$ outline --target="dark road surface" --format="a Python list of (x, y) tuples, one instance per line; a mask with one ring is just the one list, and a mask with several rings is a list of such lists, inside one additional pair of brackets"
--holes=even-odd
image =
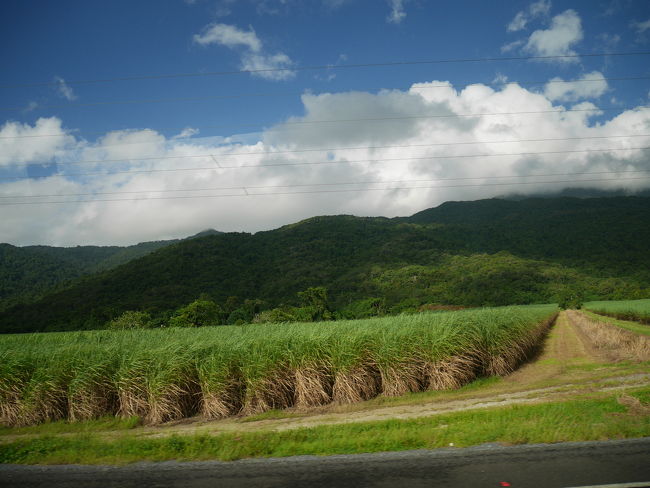
[(466, 449), (446, 449), (322, 457), (305, 456), (286, 458), (245, 460), (233, 462), (141, 463), (124, 466), (32, 466), (0, 465), (0, 487), (139, 487), (309, 487), (406, 487), (511, 487), (544, 488), (610, 485), (625, 487), (650, 487), (650, 438), (631, 440), (505, 447), (488, 445)]

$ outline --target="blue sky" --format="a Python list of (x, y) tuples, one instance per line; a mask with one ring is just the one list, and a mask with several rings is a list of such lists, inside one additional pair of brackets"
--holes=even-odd
[[(650, 56), (552, 57), (571, 54), (650, 52), (650, 4), (645, 0), (527, 1), (314, 0), (310, 1), (275, 0), (44, 1), (4, 0), (0, 5), (0, 46), (4, 67), (0, 84), (0, 196), (3, 202), (25, 205), (1, 205), (0, 239), (16, 244), (120, 244), (184, 235), (206, 228), (259, 231), (318, 214), (405, 215), (446, 201), (489, 197), (513, 191), (549, 191), (576, 184), (573, 176), (565, 184), (534, 176), (585, 172), (604, 175), (578, 185), (633, 189), (646, 188), (649, 181), (621, 173), (648, 169), (647, 150), (628, 149), (650, 145), (641, 135), (650, 131), (650, 79), (616, 80), (612, 78), (650, 77)], [(354, 68), (345, 65), (526, 56), (551, 56), (547, 59), (411, 64)], [(524, 139), (601, 138), (545, 145)], [(538, 115), (481, 116), (470, 118), (467, 114), (537, 111)], [(570, 110), (557, 119), (540, 113), (555, 110)], [(470, 162), (442, 158), (448, 155), (475, 158)], [(264, 71), (211, 75), (205, 73), (252, 70)], [(478, 144), (513, 140), (513, 146)], [(415, 158), (402, 164), (387, 164), (387, 160)], [(115, 202), (130, 195), (148, 200)], [(587, 151), (614, 148), (616, 152), (592, 154)], [(555, 150), (566, 154), (530, 156)], [(423, 120), (431, 114), (450, 118)], [(333, 66), (328, 69), (304, 69), (312, 66)], [(426, 152), (412, 149), (430, 144)], [(256, 191), (276, 195), (254, 196)], [(516, 152), (520, 157), (497, 155)], [(216, 164), (220, 169), (199, 169)]]

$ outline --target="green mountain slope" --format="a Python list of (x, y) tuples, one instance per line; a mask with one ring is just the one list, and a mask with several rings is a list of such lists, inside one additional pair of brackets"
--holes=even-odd
[(594, 269), (606, 269), (617, 274), (645, 272), (644, 276), (650, 279), (649, 268), (639, 269), (639, 264), (648, 262), (648, 244), (650, 237), (650, 198), (645, 197), (579, 198), (530, 199), (517, 201), (491, 199), (474, 202), (448, 202), (438, 207), (420, 212), (405, 220), (409, 222), (424, 224), (433, 222), (450, 226), (464, 234), (464, 243), (467, 249), (480, 252), (495, 252), (506, 250), (519, 256), (555, 260)]
[[(175, 238), (174, 240), (144, 242), (129, 246), (78, 246), (74, 247), (30, 246), (19, 247), (8, 244), (0, 244), (0, 310), (15, 304), (33, 301), (47, 293), (69, 284), (79, 277), (111, 269), (143, 256), (161, 248), (181, 241)], [(219, 235), (217, 231), (207, 230), (189, 238), (207, 235)]]
[(168, 246), (118, 267), (81, 280), (72, 287), (47, 296), (34, 303), (17, 306), (0, 313), (0, 331), (61, 330), (97, 327), (126, 310), (144, 310), (162, 316), (205, 293), (222, 304), (231, 296), (264, 300), (268, 307), (295, 302), (295, 293), (311, 286), (325, 286), (329, 290), (333, 309), (342, 310), (356, 299), (381, 296), (393, 310), (425, 303), (468, 305), (495, 305), (551, 301), (568, 289), (579, 288), (590, 298), (645, 296), (650, 290), (650, 198), (623, 197), (588, 199), (533, 199), (521, 201), (490, 200), (448, 203), (407, 218), (361, 218), (350, 216), (317, 217), (271, 231), (254, 234), (234, 233), (202, 237)]

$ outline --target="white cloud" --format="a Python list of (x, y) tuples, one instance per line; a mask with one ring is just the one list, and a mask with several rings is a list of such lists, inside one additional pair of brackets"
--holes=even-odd
[(294, 63), (289, 56), (282, 52), (271, 54), (264, 51), (262, 42), (251, 27), (250, 31), (242, 30), (233, 25), (221, 24), (208, 24), (201, 33), (193, 36), (194, 42), (206, 46), (212, 44), (218, 44), (232, 49), (243, 48), (240, 54), (241, 65), (240, 70), (250, 71), (252, 75), (273, 81), (286, 80), (295, 77), (295, 71), (290, 70)]
[(262, 48), (262, 43), (253, 30), (245, 31), (237, 28), (236, 26), (224, 24), (208, 24), (200, 33), (193, 36), (194, 42), (202, 45), (219, 44), (231, 48), (243, 46), (254, 52), (259, 52)]
[(76, 100), (78, 98), (70, 86), (66, 84), (65, 80), (57, 75), (54, 79), (56, 84), (56, 88), (59, 95), (69, 101)]
[(503, 53), (507, 53), (512, 51), (523, 45), (526, 42), (523, 40), (517, 40), (506, 44), (501, 47), (501, 52)]
[(544, 87), (544, 94), (549, 100), (556, 101), (576, 101), (582, 99), (593, 98), (597, 98), (603, 95), (608, 89), (608, 84), (602, 73), (597, 71), (594, 71), (583, 75), (575, 81), (564, 81), (561, 77), (556, 77), (550, 80)]
[(241, 66), (242, 70), (251, 71), (253, 75), (264, 78), (269, 80), (276, 81), (291, 79), (295, 76), (295, 71), (290, 69), (293, 63), (289, 57), (283, 53), (277, 53), (273, 55), (262, 55), (254, 53), (247, 53), (242, 56), (242, 62)]
[(200, 130), (195, 128), (190, 127), (186, 127), (178, 134), (172, 137), (172, 139), (178, 139), (189, 138), (194, 136), (200, 133)]
[(493, 84), (503, 84), (508, 82), (508, 77), (502, 73), (498, 72), (492, 81)]
[(511, 32), (515, 32), (524, 29), (528, 21), (526, 14), (520, 10), (515, 16), (511, 22), (507, 26), (507, 31)]
[(539, 1), (531, 3), (528, 9), (518, 12), (513, 19), (507, 26), (507, 31), (512, 32), (523, 30), (531, 20), (535, 19), (536, 17), (548, 15), (551, 7), (551, 3), (550, 0), (539, 0)]
[(649, 29), (650, 29), (650, 19), (647, 20), (643, 22), (632, 22), (631, 24), (634, 29), (635, 29), (638, 34), (642, 33)]
[(402, 22), (406, 16), (404, 5), (407, 0), (388, 0), (391, 10), (387, 18), (387, 22), (392, 23), (398, 24)]
[[(409, 90), (303, 94), (304, 114), (287, 119), (248, 141), (226, 146), (210, 138), (170, 139), (153, 130), (113, 131), (91, 143), (66, 134), (59, 119), (39, 119), (33, 126), (9, 122), (0, 128), (0, 137), (12, 134), (56, 134), (58, 138), (0, 139), (0, 155), (8, 161), (58, 161), (61, 176), (0, 182), (1, 195), (58, 194), (48, 200), (71, 201), (65, 204), (3, 206), (0, 233), (4, 240), (16, 244), (44, 243), (58, 245), (93, 244), (125, 244), (148, 240), (187, 236), (210, 226), (224, 231), (256, 231), (275, 227), (315, 215), (348, 213), (360, 215), (404, 216), (449, 200), (468, 200), (498, 196), (513, 191), (534, 193), (560, 190), (564, 187), (648, 188), (648, 180), (626, 180), (623, 171), (650, 169), (648, 151), (633, 149), (650, 145), (650, 137), (603, 139), (608, 136), (643, 132), (650, 124), (650, 109), (643, 106), (592, 122), (598, 108), (592, 101), (573, 106), (586, 111), (569, 111), (554, 101), (584, 99), (577, 82), (569, 91), (536, 93), (513, 83), (494, 88), (480, 84), (457, 89), (449, 82), (434, 80), (413, 84)], [(581, 177), (538, 175), (611, 171), (603, 177), (584, 177), (607, 181), (581, 183)], [(66, 165), (65, 161), (108, 160), (102, 163)], [(21, 169), (14, 164), (0, 168), (5, 176)], [(93, 194), (98, 201), (78, 202), (74, 200), (94, 198), (75, 194)], [(141, 201), (100, 201), (149, 197)], [(362, 191), (399, 187), (404, 190)], [(523, 183), (506, 187), (494, 183)], [(206, 198), (186, 198), (203, 194)]]
[[(524, 50), (535, 56), (566, 56), (575, 54), (571, 47), (583, 39), (583, 34), (581, 20), (578, 14), (573, 10), (569, 9), (558, 15), (553, 18), (549, 29), (543, 29), (534, 31), (529, 38), (524, 48)], [(557, 58), (556, 61), (563, 62), (576, 62), (576, 58)]]
[(548, 15), (550, 11), (551, 5), (551, 0), (539, 0), (531, 4), (529, 8), (530, 15), (534, 17), (540, 15)]
[(0, 167), (23, 163), (48, 163), (57, 155), (62, 153), (74, 140), (71, 136), (67, 135), (61, 125), (61, 120), (55, 117), (40, 118), (32, 125), (9, 121), (0, 127)]

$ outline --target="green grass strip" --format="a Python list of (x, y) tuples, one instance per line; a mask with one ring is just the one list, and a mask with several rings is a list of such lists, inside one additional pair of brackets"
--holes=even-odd
[(598, 440), (650, 436), (650, 416), (647, 409), (650, 398), (650, 386), (626, 393), (640, 400), (639, 408), (623, 406), (618, 400), (621, 393), (578, 398), (568, 401), (529, 405), (516, 405), (486, 410), (476, 410), (409, 420), (395, 420), (323, 426), (278, 432), (265, 431), (211, 435), (176, 436), (149, 438), (126, 435), (104, 438), (97, 434), (86, 433), (67, 436), (46, 436), (0, 444), (0, 463), (44, 464), (116, 464), (140, 461), (189, 460), (232, 460), (257, 457), (278, 457), (298, 455), (321, 455), (348, 454), (435, 448), (451, 446), (463, 447), (492, 442), (511, 444)]
[(638, 300), (601, 301), (588, 302), (583, 304), (583, 308), (601, 314), (614, 317), (626, 321), (634, 321), (646, 324), (650, 324), (650, 299), (642, 299)]
[(619, 327), (630, 331), (638, 334), (650, 336), (650, 327), (636, 322), (617, 319), (613, 317), (600, 315), (600, 314), (585, 310), (582, 311), (589, 317), (600, 322), (615, 325)]

